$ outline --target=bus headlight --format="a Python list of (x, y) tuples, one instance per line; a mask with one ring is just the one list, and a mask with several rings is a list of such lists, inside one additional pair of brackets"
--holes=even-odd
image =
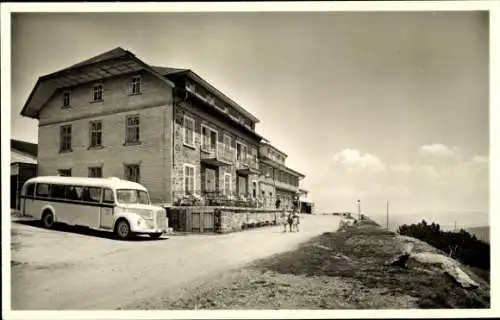
[(137, 226), (145, 225), (145, 220), (143, 218), (139, 218), (137, 222)]

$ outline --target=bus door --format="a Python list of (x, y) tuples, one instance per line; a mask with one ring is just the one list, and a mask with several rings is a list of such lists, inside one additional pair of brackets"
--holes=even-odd
[(36, 210), (35, 206), (35, 202), (34, 198), (35, 194), (35, 183), (31, 183), (26, 186), (25, 193), (20, 199), (21, 203), (21, 208), (20, 208), (23, 215), (32, 216), (34, 216), (35, 213), (39, 214), (38, 210)]
[(103, 198), (102, 205), (100, 208), (100, 228), (107, 229), (113, 229), (114, 219), (113, 213), (114, 209), (114, 201), (113, 192), (111, 189), (105, 188), (103, 194)]

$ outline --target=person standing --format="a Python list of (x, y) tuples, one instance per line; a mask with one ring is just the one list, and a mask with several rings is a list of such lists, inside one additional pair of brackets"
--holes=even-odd
[(300, 219), (299, 210), (299, 205), (300, 203), (299, 198), (296, 194), (293, 199), (293, 218), (296, 219), (296, 225), (297, 233), (299, 230)]

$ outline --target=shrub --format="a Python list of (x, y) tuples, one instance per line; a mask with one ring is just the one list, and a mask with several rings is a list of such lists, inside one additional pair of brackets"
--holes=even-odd
[(398, 232), (400, 234), (416, 238), (426, 242), (431, 245), (447, 253), (453, 258), (458, 260), (465, 264), (485, 270), (490, 270), (490, 246), (462, 229), (458, 232), (445, 232), (441, 230), (439, 224), (428, 224), (424, 219), (421, 223), (409, 225), (403, 225), (399, 227)]

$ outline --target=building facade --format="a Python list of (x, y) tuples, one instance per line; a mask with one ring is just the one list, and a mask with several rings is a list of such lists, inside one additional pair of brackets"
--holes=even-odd
[(11, 209), (19, 209), (20, 206), (19, 197), (23, 184), (29, 179), (37, 175), (37, 144), (27, 142), (13, 139), (11, 139), (11, 158), (10, 167), (11, 171), (10, 180), (11, 194), (10, 205)]
[[(255, 127), (259, 120), (191, 70), (151, 66), (142, 61), (130, 52), (120, 48), (112, 50), (57, 72), (39, 78), (20, 114), (39, 120), (38, 141), (38, 175), (64, 175), (98, 177), (113, 176), (141, 183), (148, 188), (152, 202), (159, 204), (199, 204), (214, 205), (241, 204), (264, 205), (262, 195), (281, 196), (287, 201), (290, 193), (298, 190), (298, 177), (304, 176), (279, 164), (273, 179), (273, 191), (268, 191), (267, 177), (262, 178), (262, 168), (273, 167), (274, 161), (258, 155), (262, 149), (262, 137), (256, 132)], [(274, 202), (268, 199), (265, 205), (272, 206)]]
[(261, 196), (264, 200), (266, 206), (271, 206), (275, 205), (278, 198), (280, 207), (286, 209), (291, 209), (293, 206), (293, 201), (294, 197), (298, 197), (300, 193), (299, 188), (300, 180), (305, 177), (303, 174), (290, 168), (286, 164), (287, 155), (266, 141), (261, 141), (259, 156), (260, 170), (259, 181)]

